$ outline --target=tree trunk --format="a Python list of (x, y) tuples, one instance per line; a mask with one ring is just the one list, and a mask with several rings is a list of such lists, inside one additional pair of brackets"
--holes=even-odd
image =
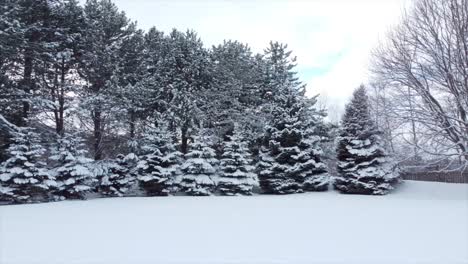
[(129, 114), (130, 122), (129, 126), (130, 132), (130, 138), (133, 139), (135, 138), (136, 125), (135, 124), (136, 120), (135, 113), (132, 111), (131, 110)]
[(188, 129), (186, 125), (184, 124), (181, 129), (181, 151), (184, 155), (185, 154), (188, 152)]
[[(33, 89), (32, 84), (33, 61), (32, 52), (29, 47), (25, 52), (24, 66), (23, 79), (23, 83), (22, 87), (25, 94), (30, 94)], [(23, 104), (22, 111), (22, 119), (20, 125), (20, 126), (24, 126), (26, 125), (26, 121), (28, 118), (30, 110), (30, 103), (26, 101), (23, 101), (22, 106)]]
[(66, 83), (65, 77), (66, 73), (66, 69), (64, 60), (62, 58), (61, 73), (61, 79), (60, 88), (58, 92), (58, 105), (59, 103), (58, 112), (58, 121), (56, 125), (57, 132), (58, 134), (63, 136), (65, 132), (64, 123), (65, 100), (65, 89)]
[(102, 120), (101, 113), (100, 111), (96, 110), (93, 115), (94, 133), (94, 159), (97, 160), (101, 160), (102, 158), (102, 150), (101, 146), (102, 142), (102, 128), (101, 124)]

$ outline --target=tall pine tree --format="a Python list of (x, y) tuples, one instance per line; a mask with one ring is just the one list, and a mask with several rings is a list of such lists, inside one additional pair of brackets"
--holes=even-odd
[(40, 90), (38, 104), (39, 111), (45, 113), (48, 118), (53, 122), (54, 128), (57, 134), (62, 135), (65, 133), (65, 127), (67, 119), (70, 115), (70, 111), (73, 107), (73, 102), (77, 97), (81, 81), (78, 77), (76, 72), (77, 66), (77, 60), (79, 55), (78, 48), (82, 40), (84, 20), (82, 8), (76, 0), (68, 0), (66, 1), (59, 1), (55, 4), (50, 6), (50, 15), (47, 21), (48, 29), (46, 37), (43, 38), (41, 62), (41, 67), (36, 67), (39, 81)]
[(368, 99), (365, 87), (361, 85), (354, 93), (350, 103), (346, 107), (342, 122), (342, 130), (338, 139), (337, 154), (338, 163), (337, 168), (339, 175), (334, 182), (335, 188), (344, 193), (357, 194), (369, 194), (380, 195), (388, 193), (399, 180), (399, 174), (395, 169), (395, 165), (387, 154), (383, 146), (384, 142), (371, 117), (369, 111)]
[(313, 108), (316, 99), (309, 99), (305, 97), (305, 86), (297, 79), (295, 70), (295, 58), (291, 57), (291, 52), (287, 50), (287, 46), (276, 43), (271, 43), (265, 58), (267, 63), (264, 88), (267, 95), (271, 96), (271, 102), (264, 108), (272, 113), (263, 138), (263, 146), (260, 153), (257, 168), (260, 186), (264, 193), (279, 194), (286, 194), (307, 191), (318, 191), (327, 189), (328, 181), (325, 164), (321, 160), (321, 151), (318, 143), (320, 139), (316, 134), (323, 115)]
[(18, 55), (20, 51), (24, 36), (24, 29), (23, 25), (18, 19), (20, 8), (18, 1), (14, 0), (4, 0), (0, 6), (0, 113), (5, 119), (14, 124), (19, 125), (22, 123), (22, 116), (21, 112), (22, 102), (22, 93), (19, 84), (20, 76), (20, 71), (16, 66), (18, 63)]
[(244, 131), (252, 130), (258, 124), (254, 124), (258, 121), (258, 114), (255, 110), (261, 102), (259, 89), (262, 79), (262, 72), (249, 46), (235, 41), (224, 41), (223, 45), (214, 46), (211, 51), (213, 86), (200, 96), (205, 102), (201, 108), (205, 115), (204, 126), (213, 129), (218, 137), (222, 138), (233, 130), (235, 124), (242, 126)]
[(201, 120), (203, 114), (200, 110), (200, 106), (203, 102), (200, 99), (200, 93), (210, 87), (211, 83), (209, 60), (208, 53), (196, 33), (188, 30), (185, 34), (174, 29), (168, 37), (169, 52), (160, 66), (163, 71), (163, 75), (161, 84), (170, 88), (169, 92), (169, 108), (165, 114), (169, 119), (171, 129), (180, 131), (180, 151), (185, 154), (188, 149), (189, 138)]
[(111, 119), (105, 117), (116, 117), (108, 114), (113, 110), (114, 103), (109, 98), (115, 91), (115, 86), (111, 81), (112, 77), (118, 73), (118, 68), (121, 64), (122, 54), (120, 51), (123, 41), (130, 35), (129, 26), (129, 21), (124, 12), (119, 11), (116, 5), (109, 0), (87, 0), (84, 10), (84, 28), (83, 41), (81, 42), (79, 64), (79, 74), (87, 82), (81, 98), (85, 98), (82, 107), (87, 113), (85, 120), (91, 119), (91, 123), (93, 138), (93, 153), (95, 161), (104, 158), (105, 128), (109, 127)]

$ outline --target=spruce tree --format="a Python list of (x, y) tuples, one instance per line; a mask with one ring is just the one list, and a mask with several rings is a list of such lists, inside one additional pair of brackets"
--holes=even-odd
[(252, 170), (250, 154), (245, 141), (238, 133), (236, 129), (228, 141), (223, 142), (223, 148), (222, 146), (223, 153), (220, 160), (220, 172), (217, 189), (222, 195), (251, 195), (253, 187), (256, 183), (256, 177)]
[(90, 159), (85, 156), (87, 152), (84, 148), (84, 145), (81, 138), (70, 134), (67, 134), (63, 136), (58, 136), (57, 143), (51, 151), (53, 155), (49, 158), (55, 162), (54, 172), (58, 185), (56, 193), (59, 199), (85, 199), (85, 195), (92, 190), (92, 185), (94, 181), (94, 176), (92, 172), (89, 168)]
[(106, 196), (117, 197), (121, 197), (125, 195), (130, 189), (135, 180), (134, 176), (134, 171), (139, 157), (132, 153), (125, 156), (121, 154), (118, 155), (116, 159), (110, 161), (106, 166), (106, 170), (102, 176), (98, 178), (99, 182), (98, 187), (98, 191)]
[(218, 160), (216, 158), (215, 150), (209, 146), (206, 138), (202, 137), (196, 137), (195, 140), (190, 146), (189, 152), (185, 156), (185, 161), (181, 168), (182, 174), (178, 182), (179, 184), (179, 191), (183, 192), (189, 195), (198, 196), (206, 196), (211, 195), (215, 188), (215, 180), (217, 169)]
[(0, 113), (0, 164), (4, 162), (5, 160), (9, 158), (7, 151), (7, 150), (9, 146), (12, 141), (13, 135), (15, 131), (18, 132), (19, 128), (15, 126), (15, 125), (11, 123)]
[(294, 172), (296, 162), (295, 158), (300, 154), (300, 150), (297, 144), (300, 140), (300, 135), (294, 130), (289, 128), (293, 125), (293, 121), (288, 116), (282, 109), (274, 109), (272, 125), (268, 126), (266, 133), (266, 137), (268, 142), (260, 154), (260, 163), (257, 168), (259, 169), (258, 174), (260, 187), (265, 194), (288, 194), (302, 191), (302, 177)]
[(9, 158), (0, 165), (0, 188), (1, 200), (19, 203), (48, 200), (51, 189), (56, 186), (55, 180), (45, 169), (45, 163), (40, 160), (44, 156), (45, 150), (39, 143), (39, 135), (30, 128), (21, 128), (18, 132), (13, 132), (14, 137), (7, 151)]
[(367, 194), (382, 195), (387, 193), (394, 188), (394, 184), (399, 181), (399, 176), (391, 159), (387, 154), (383, 146), (384, 142), (381, 136), (370, 116), (369, 110), (368, 99), (365, 87), (361, 85), (354, 93), (350, 103), (346, 107), (342, 122), (342, 130), (338, 139), (337, 152), (337, 168), (339, 175), (335, 180), (334, 184), (335, 188), (344, 193), (357, 194)]
[(321, 160), (320, 138), (317, 133), (322, 122), (323, 114), (314, 109), (315, 98), (309, 99), (305, 97), (305, 87), (298, 79), (294, 71), (295, 63), (295, 58), (291, 57), (291, 52), (287, 50), (287, 46), (272, 42), (266, 52), (266, 62), (267, 62), (265, 83), (264, 87), (271, 97), (271, 102), (265, 107), (271, 112), (270, 119), (265, 132), (257, 166), (257, 170), (260, 186), (264, 193), (275, 194), (286, 194), (307, 191), (321, 191), (327, 189), (329, 179), (325, 165)]
[(143, 151), (147, 153), (142, 156), (137, 168), (138, 172), (138, 178), (139, 184), (148, 196), (165, 196), (169, 195), (174, 186), (178, 170), (178, 166), (181, 159), (181, 153), (177, 151), (172, 141), (172, 135), (164, 126), (146, 136), (146, 143)]
[(322, 145), (324, 140), (328, 139), (328, 133), (325, 129), (325, 125), (323, 119), (326, 116), (324, 112), (316, 109), (315, 105), (317, 101), (317, 96), (310, 98), (299, 98), (294, 107), (297, 112), (292, 116), (296, 116), (295, 128), (301, 133), (301, 140), (297, 144), (302, 153), (296, 157), (296, 167), (295, 171), (299, 174), (302, 182), (302, 191), (323, 191), (327, 190), (330, 181), (330, 177), (326, 163), (324, 161), (324, 154), (322, 150)]

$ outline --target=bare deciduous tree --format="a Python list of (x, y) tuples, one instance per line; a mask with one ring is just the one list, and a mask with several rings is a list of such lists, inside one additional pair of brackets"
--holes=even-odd
[(386, 89), (392, 89), (401, 94), (406, 93), (407, 100), (401, 102), (398, 112), (414, 125), (412, 130), (416, 130), (416, 123), (424, 128), (417, 131), (428, 142), (436, 147), (438, 153), (430, 153), (445, 156), (457, 156), (466, 161), (468, 160), (468, 122), (467, 118), (468, 104), (468, 0), (418, 0), (405, 16), (402, 23), (388, 35), (388, 41), (375, 50), (372, 70), (376, 77), (383, 80), (388, 84)]

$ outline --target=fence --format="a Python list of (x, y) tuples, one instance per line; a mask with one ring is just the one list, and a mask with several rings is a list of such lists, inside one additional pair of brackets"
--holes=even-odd
[(425, 181), (437, 182), (456, 183), (468, 183), (468, 172), (464, 172), (456, 171), (444, 172), (429, 171), (425, 172), (402, 172), (402, 177), (404, 180)]

